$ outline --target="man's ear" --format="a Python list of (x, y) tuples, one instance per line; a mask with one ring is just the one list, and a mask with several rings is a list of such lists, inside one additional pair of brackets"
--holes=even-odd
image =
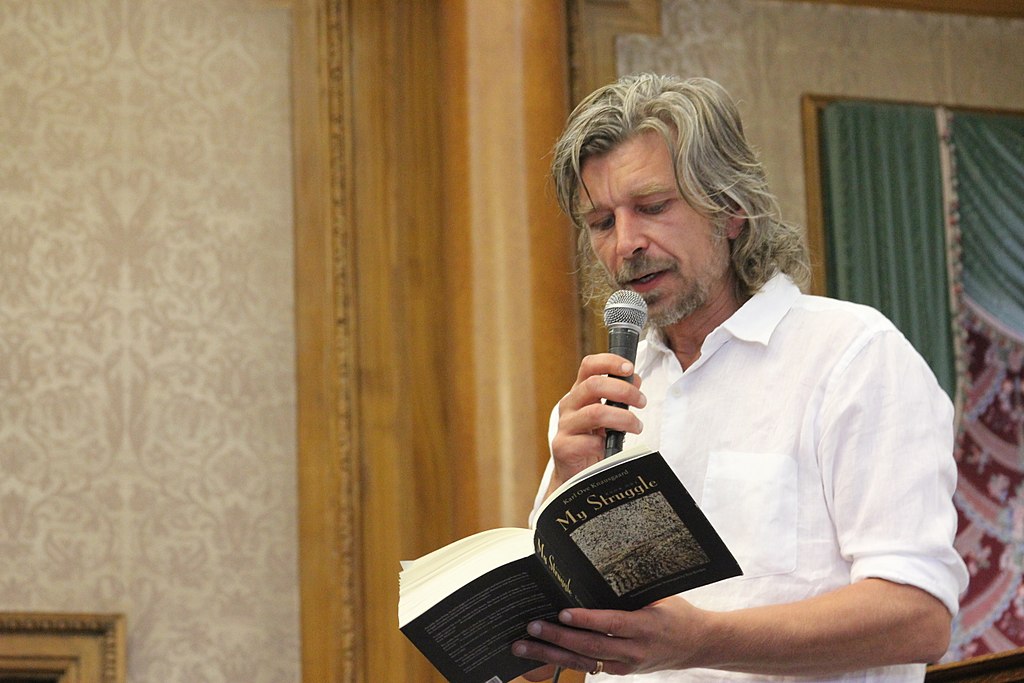
[(726, 237), (730, 240), (735, 240), (740, 235), (747, 220), (745, 215), (737, 215), (729, 218), (726, 224)]

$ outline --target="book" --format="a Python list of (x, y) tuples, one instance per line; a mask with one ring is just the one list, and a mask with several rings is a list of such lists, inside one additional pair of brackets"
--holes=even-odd
[(536, 515), (535, 529), (497, 528), (471, 535), (403, 565), (399, 576), (399, 628), (449, 682), (458, 683), (505, 683), (542, 664), (512, 655), (512, 642), (527, 638), (526, 624), (535, 620), (557, 621), (558, 611), (570, 607), (634, 610), (678, 593), (742, 574), (735, 558), (659, 452), (640, 446), (616, 454), (581, 471), (548, 496)]

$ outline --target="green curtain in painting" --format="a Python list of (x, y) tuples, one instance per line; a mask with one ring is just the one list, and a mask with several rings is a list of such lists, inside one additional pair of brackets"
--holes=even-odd
[(999, 325), (1006, 326), (1019, 337), (1024, 337), (1024, 188), (1024, 118), (994, 114), (959, 112), (953, 116), (951, 128), (954, 140), (960, 238), (962, 242), (962, 281), (964, 296), (986, 312)]
[(930, 364), (942, 387), (952, 396), (956, 387), (947, 276), (941, 172), (935, 113), (933, 108), (860, 102), (835, 102), (821, 112), (820, 130), (829, 296), (871, 305), (889, 316)]

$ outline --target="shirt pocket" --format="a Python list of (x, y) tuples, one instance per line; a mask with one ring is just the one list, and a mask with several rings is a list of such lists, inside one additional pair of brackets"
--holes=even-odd
[(786, 454), (725, 451), (712, 451), (709, 457), (707, 474), (700, 506), (734, 555), (746, 578), (792, 572), (796, 567), (797, 549), (798, 496), (797, 481), (798, 469), (794, 458)]

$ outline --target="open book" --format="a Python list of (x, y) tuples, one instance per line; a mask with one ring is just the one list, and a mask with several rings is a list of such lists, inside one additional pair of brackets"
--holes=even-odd
[(399, 628), (447, 679), (456, 683), (504, 683), (540, 665), (511, 655), (512, 642), (527, 637), (526, 624), (537, 619), (556, 621), (559, 610), (569, 607), (633, 610), (677, 593), (742, 574), (736, 560), (659, 453), (639, 446), (611, 456), (578, 473), (549, 496), (537, 514), (536, 529), (498, 528), (469, 536), (410, 562), (404, 562), (400, 575)]

